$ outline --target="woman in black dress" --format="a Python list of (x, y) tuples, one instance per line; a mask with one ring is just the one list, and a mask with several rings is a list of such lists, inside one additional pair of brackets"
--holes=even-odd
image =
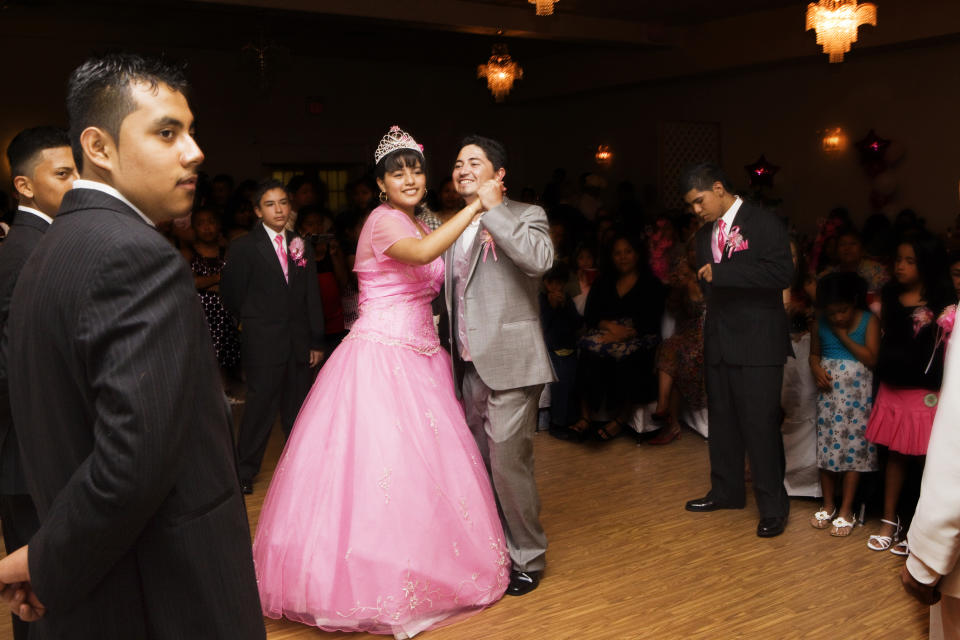
[(202, 209), (195, 212), (192, 217), (195, 239), (192, 251), (185, 251), (184, 255), (188, 260), (195, 279), (195, 283), (209, 327), (218, 363), (227, 372), (235, 370), (240, 360), (240, 343), (235, 321), (223, 305), (219, 291), (220, 275), (225, 263), (225, 250), (220, 244), (220, 226), (218, 218), (213, 211)]
[(612, 243), (611, 256), (612, 268), (595, 282), (587, 298), (584, 316), (587, 332), (580, 342), (580, 357), (577, 374), (581, 405), (581, 419), (570, 428), (577, 436), (585, 435), (590, 426), (589, 415), (602, 409), (613, 418), (595, 431), (600, 440), (610, 440), (623, 432), (634, 408), (657, 399), (657, 378), (654, 365), (661, 334), (661, 324), (666, 294), (663, 284), (652, 274), (643, 244), (625, 235), (618, 235)]

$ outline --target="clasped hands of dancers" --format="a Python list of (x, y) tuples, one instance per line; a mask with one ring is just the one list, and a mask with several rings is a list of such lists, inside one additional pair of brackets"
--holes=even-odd
[[(410, 135), (395, 127), (384, 136), (374, 155), (383, 204), (371, 213), (359, 237), (355, 267), (360, 289), (360, 317), (343, 343), (334, 351), (306, 396), (268, 489), (251, 553), (231, 428), (205, 319), (183, 259), (152, 227), (190, 213), (202, 153), (196, 143), (182, 68), (125, 53), (85, 61), (70, 77), (67, 100), (73, 156), (82, 179), (64, 196), (55, 220), (26, 258), (10, 303), (8, 371), (13, 424), (31, 425), (18, 431), (26, 478), (40, 517), (40, 527), (25, 545), (0, 561), (0, 598), (32, 626), (32, 638), (264, 638), (262, 612), (330, 630), (368, 631), (404, 638), (477, 612), (507, 593), (520, 596), (538, 587), (547, 548), (534, 476), (532, 442), (541, 390), (554, 376), (539, 324), (538, 282), (555, 257), (544, 209), (504, 198), (507, 153), (501, 143), (477, 135), (463, 139), (453, 171), (454, 185), (468, 205), (431, 234), (415, 219), (426, 185), (423, 151)], [(789, 281), (791, 266), (785, 231), (731, 194), (723, 176), (708, 167), (688, 176), (686, 198), (705, 219), (735, 216), (751, 250), (713, 260), (705, 332), (710, 396), (712, 489), (707, 498), (687, 504), (698, 511), (743, 506), (743, 446), (749, 449), (762, 516), (760, 535), (780, 533), (787, 506), (782, 488), (763, 496), (778, 468), (767, 441), (722, 417), (758, 415), (766, 430), (768, 402), (757, 402), (757, 386), (779, 390), (788, 337), (759, 349), (753, 326), (766, 320), (742, 294), (732, 303), (730, 288), (759, 287), (754, 300), (764, 309)], [(284, 234), (266, 227), (258, 268), (292, 288), (304, 268)], [(442, 289), (451, 321), (451, 355), (440, 347), (430, 303)], [(718, 237), (708, 229), (697, 237), (699, 264), (708, 264)], [(752, 347), (740, 349), (739, 321)], [(744, 363), (729, 354), (752, 354)]]

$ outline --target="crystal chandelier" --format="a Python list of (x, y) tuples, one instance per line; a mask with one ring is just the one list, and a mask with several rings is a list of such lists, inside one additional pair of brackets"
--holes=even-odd
[(506, 44), (498, 43), (493, 46), (492, 54), (487, 63), (478, 66), (477, 78), (487, 78), (487, 85), (497, 102), (502, 102), (509, 93), (515, 80), (523, 78), (523, 69), (510, 57)]
[(816, 33), (816, 41), (829, 56), (829, 63), (842, 63), (844, 54), (850, 50), (852, 44), (858, 40), (858, 26), (865, 25), (876, 26), (877, 7), (872, 3), (857, 4), (857, 0), (820, 0), (807, 6), (806, 30), (814, 29)]
[(554, 4), (560, 0), (529, 0), (529, 4), (536, 4), (536, 15), (543, 16), (552, 15), (554, 11)]

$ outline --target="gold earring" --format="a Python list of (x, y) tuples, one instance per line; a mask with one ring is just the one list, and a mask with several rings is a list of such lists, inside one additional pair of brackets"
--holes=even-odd
[(388, 199), (386, 193), (382, 190), (379, 195), (379, 201), (382, 203), (386, 203)]

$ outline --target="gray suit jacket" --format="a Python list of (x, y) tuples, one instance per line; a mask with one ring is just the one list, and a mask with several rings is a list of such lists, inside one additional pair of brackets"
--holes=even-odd
[[(470, 257), (469, 272), (463, 303), (469, 352), (478, 373), (485, 384), (493, 390), (505, 390), (551, 382), (555, 379), (540, 325), (538, 297), (540, 278), (553, 264), (554, 252), (545, 211), (539, 206), (505, 200), (503, 204), (483, 214)], [(446, 302), (450, 319), (454, 372), (458, 395), (464, 367), (453, 332), (459, 301), (454, 300), (454, 244), (445, 254), (445, 282)], [(481, 260), (484, 229), (493, 239), (497, 258), (490, 252), (485, 262)]]

